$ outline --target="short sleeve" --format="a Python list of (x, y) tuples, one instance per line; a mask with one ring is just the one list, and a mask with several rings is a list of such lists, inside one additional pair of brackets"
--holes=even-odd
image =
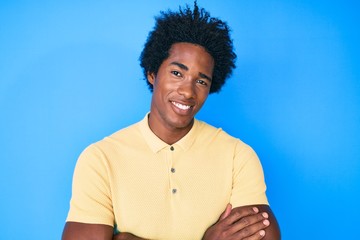
[(233, 173), (233, 186), (232, 190), (230, 203), (235, 207), (248, 205), (263, 204), (268, 205), (268, 201), (266, 195), (266, 186), (262, 167), (259, 159), (257, 155), (253, 149), (249, 146), (239, 141), (239, 144), (237, 144), (236, 149), (234, 160)]
[(94, 224), (102, 224), (114, 226), (114, 217), (111, 194), (109, 183), (107, 160), (104, 155), (95, 145), (91, 145), (84, 150), (77, 161), (73, 177), (72, 194), (68, 216), (66, 221), (80, 222)]

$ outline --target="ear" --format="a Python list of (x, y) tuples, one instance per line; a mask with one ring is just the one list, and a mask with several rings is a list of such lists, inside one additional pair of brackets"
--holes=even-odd
[(150, 83), (153, 85), (154, 85), (155, 79), (156, 78), (155, 73), (152, 73), (148, 72), (147, 75), (147, 79), (149, 82)]

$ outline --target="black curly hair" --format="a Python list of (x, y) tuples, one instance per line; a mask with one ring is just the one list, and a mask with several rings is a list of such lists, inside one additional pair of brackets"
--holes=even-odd
[(232, 39), (230, 37), (230, 29), (226, 23), (217, 18), (210, 17), (210, 14), (203, 8), (199, 8), (195, 0), (193, 10), (191, 10), (187, 4), (185, 8), (180, 7), (178, 12), (174, 12), (170, 10), (166, 12), (161, 11), (159, 16), (155, 17), (156, 23), (154, 28), (149, 34), (143, 50), (140, 56), (140, 65), (143, 69), (144, 75), (150, 90), (153, 91), (153, 86), (147, 80), (147, 73), (153, 73), (157, 74), (159, 68), (163, 61), (168, 58), (170, 49), (174, 43), (185, 42), (203, 46), (209, 54), (213, 57), (215, 62), (210, 93), (219, 92), (224, 84), (227, 78), (230, 77), (235, 66), (236, 55), (233, 49)]

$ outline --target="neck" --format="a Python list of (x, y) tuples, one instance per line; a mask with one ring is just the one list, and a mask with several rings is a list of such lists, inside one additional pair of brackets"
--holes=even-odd
[(168, 144), (171, 145), (177, 142), (185, 136), (191, 129), (194, 123), (194, 120), (192, 120), (191, 124), (183, 128), (177, 128), (161, 124), (156, 122), (149, 116), (148, 118), (148, 122), (149, 126), (153, 133), (163, 141)]

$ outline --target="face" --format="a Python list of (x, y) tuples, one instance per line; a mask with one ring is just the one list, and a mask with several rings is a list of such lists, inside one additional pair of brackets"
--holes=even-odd
[(212, 57), (203, 47), (188, 43), (174, 43), (169, 52), (169, 57), (163, 61), (156, 75), (153, 73), (148, 74), (148, 80), (153, 86), (153, 91), (149, 123), (151, 128), (158, 136), (169, 131), (173, 132), (180, 131), (187, 132), (191, 129), (194, 117), (203, 105), (210, 91), (211, 81), (214, 65), (214, 61)]

